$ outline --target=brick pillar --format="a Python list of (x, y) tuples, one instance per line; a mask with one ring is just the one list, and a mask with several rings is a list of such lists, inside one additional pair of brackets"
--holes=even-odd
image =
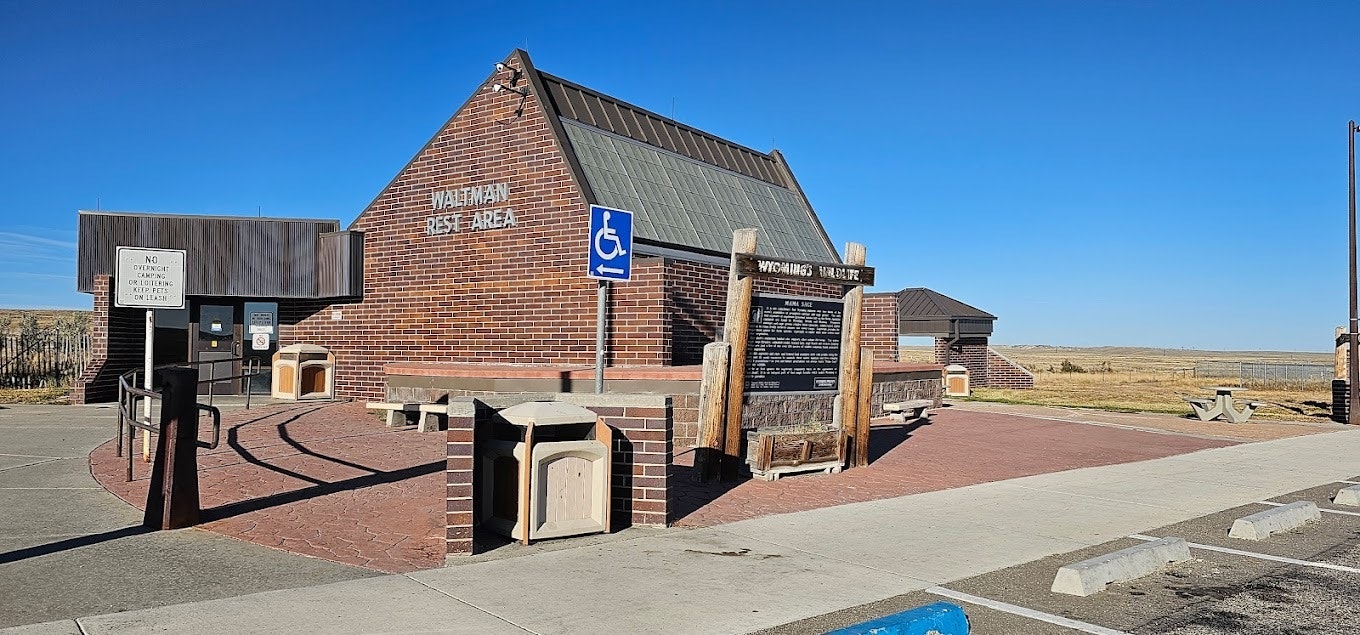
[(94, 385), (108, 358), (109, 312), (111, 304), (111, 275), (95, 275), (93, 282), (93, 309), (89, 322), (91, 341), (91, 355), (81, 375), (73, 381), (72, 403), (81, 404), (104, 400), (98, 389), (94, 389)]
[(446, 554), (452, 556), (464, 556), (473, 554), (474, 456), (474, 428), (478, 403), (473, 401), (451, 401), (448, 413), (446, 480)]
[(945, 364), (957, 364), (965, 366), (969, 371), (970, 387), (988, 387), (988, 342), (986, 337), (969, 337), (959, 339), (951, 345), (948, 339), (942, 338), (935, 338), (936, 363)]

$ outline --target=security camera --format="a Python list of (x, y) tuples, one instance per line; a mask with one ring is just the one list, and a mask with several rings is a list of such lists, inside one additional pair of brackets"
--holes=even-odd
[(503, 71), (507, 68), (505, 64), (501, 62), (496, 62), (495, 67), (496, 71)]

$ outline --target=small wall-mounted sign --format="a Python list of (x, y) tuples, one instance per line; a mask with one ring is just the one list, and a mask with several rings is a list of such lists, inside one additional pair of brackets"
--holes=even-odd
[(256, 333), (252, 335), (252, 350), (261, 351), (268, 350), (270, 343), (270, 338), (268, 333)]
[(336, 309), (331, 311), (331, 321), (338, 321), (342, 319), (342, 313), (340, 309)]

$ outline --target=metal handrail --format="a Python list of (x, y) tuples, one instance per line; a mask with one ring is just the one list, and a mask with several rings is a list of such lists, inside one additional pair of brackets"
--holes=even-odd
[[(143, 369), (135, 369), (119, 375), (118, 386), (118, 426), (116, 435), (117, 443), (116, 448), (118, 457), (124, 455), (123, 437), (126, 431), (127, 442), (125, 482), (130, 482), (132, 478), (135, 430), (142, 430), (148, 433), (160, 434), (160, 425), (148, 417), (144, 419), (137, 415), (138, 399), (162, 400), (161, 393), (136, 386)], [(197, 384), (209, 383), (208, 404), (197, 403), (198, 410), (209, 412), (213, 417), (213, 441), (206, 445), (199, 441), (200, 447), (216, 449), (220, 443), (221, 411), (212, 405), (215, 382), (226, 380), (242, 379), (246, 394), (246, 409), (249, 409), (251, 393), (248, 384), (249, 378), (262, 374), (262, 361), (258, 358), (242, 357), (218, 360), (204, 360), (166, 364), (153, 367), (153, 372), (158, 369), (180, 367), (195, 367), (204, 364), (213, 364), (209, 370), (209, 379), (199, 380)], [(215, 376), (215, 363), (245, 361), (245, 369), (241, 374), (222, 377)]]

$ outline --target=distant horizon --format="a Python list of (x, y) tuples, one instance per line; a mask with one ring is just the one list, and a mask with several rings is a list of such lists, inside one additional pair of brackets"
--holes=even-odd
[[(529, 2), (511, 12), (492, 4), (246, 1), (231, 3), (102, 3), (0, 2), (0, 82), (12, 98), (0, 101), (0, 171), (7, 179), (0, 201), (0, 305), (87, 311), (93, 302), (76, 291), (77, 210), (153, 210), (159, 213), (337, 219), (347, 227), (515, 47), (527, 50), (537, 68), (751, 149), (781, 152), (833, 244), (864, 243), (880, 291), (924, 286), (998, 316), (996, 338), (1000, 341), (1153, 341), (1188, 350), (1325, 350), (1347, 315), (1346, 121), (1360, 118), (1360, 82), (1350, 81), (1356, 46), (1346, 26), (1360, 21), (1359, 3), (1111, 3), (919, 2), (767, 6), (702, 0), (673, 6)], [(608, 34), (607, 45), (583, 45), (585, 33)], [(431, 30), (459, 24), (496, 24), (494, 29)]]

